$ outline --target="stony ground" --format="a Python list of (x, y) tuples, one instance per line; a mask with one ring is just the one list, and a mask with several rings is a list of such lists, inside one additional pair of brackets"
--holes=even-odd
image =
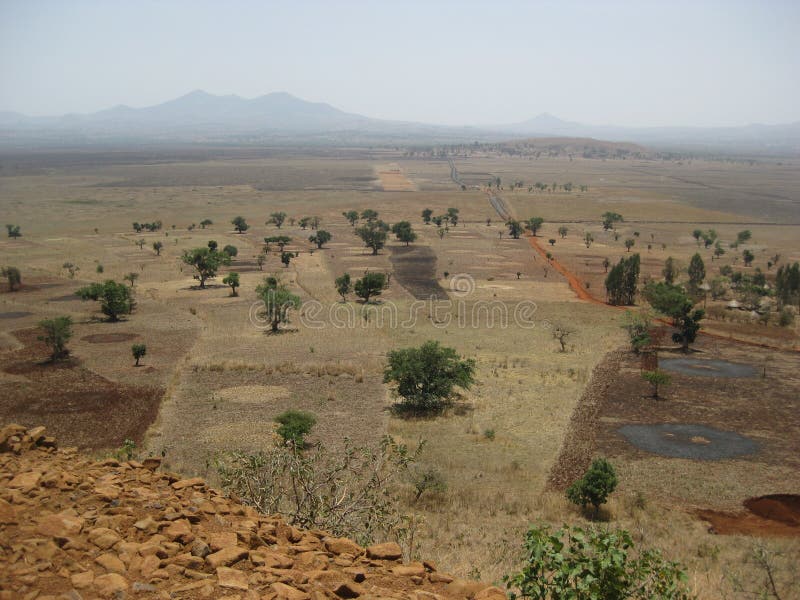
[(30, 429), (8, 424), (0, 433), (0, 599), (111, 598), (241, 598), (301, 600), (388, 598), (422, 600), (457, 598), (496, 600), (506, 597), (502, 590), (478, 582), (456, 579), (440, 572), (429, 562), (403, 563), (401, 547), (391, 541), (364, 548), (349, 539), (333, 537), (322, 531), (300, 531), (276, 516), (265, 516), (210, 487), (200, 478), (185, 479), (160, 471), (160, 459), (149, 458), (142, 462), (107, 459), (98, 462), (71, 449), (57, 449), (55, 439), (46, 435), (43, 427)]

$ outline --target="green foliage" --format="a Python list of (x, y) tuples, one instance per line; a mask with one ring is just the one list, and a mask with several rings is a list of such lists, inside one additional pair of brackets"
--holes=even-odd
[(653, 398), (659, 398), (659, 386), (668, 386), (671, 382), (671, 376), (666, 372), (660, 369), (656, 369), (651, 371), (644, 371), (640, 374), (644, 380), (651, 384), (653, 391)]
[(589, 248), (594, 241), (594, 237), (592, 233), (590, 232), (585, 232), (584, 239), (584, 243), (587, 249), (588, 248)]
[(281, 261), (284, 266), (288, 268), (289, 265), (293, 256), (294, 256), (292, 252), (284, 251), (282, 252), (281, 253)]
[(19, 225), (6, 224), (7, 232), (9, 238), (15, 239), (21, 236), (21, 229)]
[(475, 363), (474, 359), (462, 359), (453, 348), (439, 346), (437, 341), (429, 341), (417, 348), (409, 348), (394, 350), (389, 353), (387, 366), (384, 371), (384, 383), (393, 383), (397, 385), (396, 392), (402, 399), (399, 409), (415, 412), (430, 412), (440, 410), (453, 396), (456, 385), (467, 390), (474, 383)]
[(15, 291), (21, 284), (21, 274), (20, 270), (16, 267), (12, 266), (1, 268), (0, 273), (1, 276), (7, 279), (9, 287), (9, 291)]
[(309, 241), (317, 245), (317, 248), (321, 249), (325, 243), (329, 242), (332, 238), (332, 234), (325, 230), (318, 230), (317, 232), (309, 237)]
[(206, 280), (216, 277), (217, 271), (221, 266), (230, 264), (230, 257), (224, 253), (217, 252), (216, 247), (216, 242), (213, 247), (202, 247), (184, 251), (182, 258), (182, 262), (195, 268), (198, 273), (193, 277), (200, 282), (200, 287), (204, 289)]
[(521, 222), (517, 220), (512, 219), (507, 221), (506, 225), (508, 229), (510, 235), (515, 239), (519, 239), (523, 231), (523, 226)]
[(133, 358), (135, 359), (135, 366), (139, 366), (140, 359), (144, 357), (146, 354), (147, 349), (145, 344), (138, 343), (140, 344), (133, 344), (131, 348)]
[(696, 291), (703, 282), (705, 278), (706, 274), (704, 263), (699, 253), (695, 253), (692, 257), (688, 268), (689, 282), (690, 289)]
[(101, 305), (101, 312), (107, 316), (111, 322), (118, 321), (120, 316), (124, 314), (130, 314), (135, 306), (132, 289), (125, 285), (111, 280), (107, 280), (102, 283), (94, 283), (79, 289), (75, 293), (83, 300), (88, 300), (99, 301)]
[(153, 243), (152, 247), (155, 252), (156, 252), (157, 256), (160, 256), (160, 253), (164, 246), (162, 242), (161, 241), (157, 241)]
[(50, 319), (41, 320), (38, 325), (44, 332), (43, 336), (38, 336), (38, 340), (42, 341), (51, 348), (51, 360), (57, 360), (66, 357), (69, 353), (66, 344), (72, 335), (72, 320), (70, 316), (61, 316)]
[(566, 496), (571, 502), (584, 508), (590, 503), (593, 507), (596, 516), (601, 504), (605, 503), (608, 497), (614, 490), (618, 482), (614, 468), (607, 460), (600, 458), (594, 460), (589, 468), (582, 478), (574, 482), (566, 491)]
[(666, 282), (673, 285), (680, 271), (677, 261), (671, 256), (666, 259), (662, 273)]
[(428, 225), (431, 221), (431, 217), (432, 219), (433, 211), (429, 208), (427, 208), (422, 211), (421, 215), (424, 223)]
[(231, 289), (231, 296), (238, 296), (238, 292), (237, 289), (240, 285), (240, 277), (238, 272), (230, 272), (222, 280), (223, 284), (228, 285)]
[(359, 219), (359, 215), (358, 211), (354, 210), (350, 210), (342, 213), (342, 214), (350, 224), (354, 227), (356, 223)]
[(345, 273), (335, 279), (335, 285), (337, 292), (342, 297), (342, 301), (346, 303), (346, 297), (352, 290), (351, 277), (349, 273)]
[(369, 209), (365, 209), (361, 214), (360, 218), (365, 221), (370, 222), (377, 220), (378, 216), (377, 210)]
[(783, 265), (778, 268), (775, 281), (775, 289), (776, 297), (781, 305), (796, 304), (800, 307), (800, 263), (795, 262), (791, 265)]
[(563, 240), (566, 236), (568, 232), (568, 228), (565, 226), (560, 226), (558, 229), (558, 233)]
[(414, 502), (418, 501), (425, 492), (435, 494), (439, 494), (444, 493), (447, 489), (447, 484), (446, 480), (439, 470), (432, 467), (420, 468), (412, 470), (411, 477), (412, 483), (415, 491)]
[(283, 235), (277, 236), (270, 236), (263, 238), (268, 250), (270, 244), (274, 243), (278, 245), (281, 250), (291, 241), (291, 237)]
[(632, 349), (635, 353), (639, 353), (643, 349), (651, 344), (650, 330), (652, 326), (652, 320), (650, 316), (647, 312), (641, 311), (635, 312), (627, 309), (624, 316), (624, 322), (622, 326), (628, 333)]
[(262, 300), (264, 307), (260, 315), (269, 322), (272, 332), (277, 332), (281, 323), (288, 323), (290, 310), (300, 308), (300, 297), (291, 293), (276, 277), (266, 277), (263, 283), (256, 288), (256, 294)]
[(526, 221), (525, 226), (531, 233), (534, 236), (536, 236), (538, 231), (544, 223), (544, 219), (541, 217), (531, 217)]
[(240, 234), (249, 229), (249, 225), (247, 224), (245, 219), (241, 216), (236, 216), (231, 222), (236, 230)]
[(300, 448), (304, 447), (305, 437), (316, 423), (316, 418), (313, 414), (306, 412), (293, 410), (289, 410), (280, 414), (274, 419), (279, 425), (277, 432), (285, 442), (290, 442)]
[(235, 258), (238, 254), (238, 248), (235, 246), (231, 245), (227, 245), (223, 248), (222, 253), (226, 255), (230, 258)]
[(213, 224), (213, 221), (209, 219), (205, 218), (207, 219), (203, 219), (200, 223), (201, 228), (204, 229), (208, 226)]
[(526, 534), (524, 545), (525, 557), (522, 571), (505, 578), (511, 599), (524, 598), (539, 600), (688, 600), (692, 598), (687, 586), (688, 579), (681, 565), (665, 560), (658, 550), (636, 551), (633, 541), (628, 531), (564, 526), (553, 532), (547, 525), (531, 526)]
[(132, 288), (135, 284), (135, 281), (139, 278), (139, 274), (135, 272), (130, 272), (126, 274), (125, 274), (123, 278), (126, 282), (127, 280)]
[(737, 233), (736, 245), (742, 244), (750, 240), (752, 236), (751, 230), (744, 230)]
[(604, 230), (608, 230), (613, 229), (616, 223), (624, 221), (623, 217), (618, 213), (608, 211), (602, 214), (602, 221)]
[(409, 221), (400, 221), (392, 226), (391, 230), (399, 241), (404, 242), (408, 246), (409, 244), (417, 239), (417, 235), (413, 230)]
[(367, 272), (364, 276), (356, 281), (354, 285), (354, 290), (357, 296), (363, 299), (365, 303), (369, 302), (370, 298), (380, 295), (382, 291), (388, 287), (388, 282), (385, 274), (378, 272)]
[(609, 304), (614, 305), (633, 305), (637, 287), (640, 268), (640, 255), (637, 253), (628, 258), (621, 258), (618, 264), (614, 266), (608, 274), (605, 281)]
[(742, 252), (742, 256), (745, 266), (750, 266), (754, 260), (755, 256), (752, 251), (748, 250), (750, 249), (746, 249)]
[(130, 439), (125, 439), (121, 447), (115, 450), (112, 454), (115, 459), (119, 461), (129, 461), (134, 459), (136, 455), (136, 443)]
[(627, 238), (624, 243), (626, 250), (627, 251), (631, 251), (630, 250), (635, 244), (635, 239), (633, 238)]
[(457, 226), (459, 218), (459, 209), (455, 208), (448, 208), (447, 211), (446, 218), (453, 227)]
[(286, 219), (287, 215), (285, 212), (274, 212), (270, 214), (270, 218), (266, 224), (274, 224), (279, 230)]
[(671, 338), (677, 343), (681, 343), (684, 350), (688, 350), (689, 345), (694, 342), (701, 326), (700, 322), (706, 313), (703, 309), (693, 310), (693, 302), (682, 287), (662, 282), (650, 282), (644, 287), (643, 295), (655, 310), (672, 318), (674, 324), (679, 330)]
[(356, 229), (356, 233), (362, 240), (367, 248), (372, 248), (372, 255), (377, 255), (380, 249), (384, 248), (389, 228), (383, 221), (372, 219), (366, 219), (368, 223)]

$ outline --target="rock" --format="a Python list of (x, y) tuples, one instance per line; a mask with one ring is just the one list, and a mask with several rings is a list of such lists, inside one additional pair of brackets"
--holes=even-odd
[(183, 544), (187, 544), (193, 541), (195, 537), (192, 531), (189, 521), (184, 519), (180, 519), (173, 522), (161, 532), (169, 539)]
[(139, 530), (144, 531), (148, 533), (155, 533), (158, 529), (158, 524), (152, 517), (148, 516), (147, 517), (138, 521), (134, 523), (134, 527)]
[(123, 574), (126, 572), (126, 568), (123, 562), (115, 555), (111, 553), (106, 553), (99, 556), (95, 559), (95, 562), (103, 567), (109, 572)]
[(325, 549), (335, 555), (346, 554), (357, 556), (363, 552), (363, 548), (348, 538), (325, 538), (324, 543)]
[(91, 530), (89, 533), (88, 538), (91, 543), (104, 550), (112, 547), (121, 540), (120, 536), (114, 531), (108, 528), (99, 527)]
[(145, 469), (155, 472), (161, 464), (162, 460), (160, 457), (148, 457), (143, 460), (142, 465)]
[(283, 600), (307, 600), (310, 598), (308, 593), (281, 582), (275, 582), (270, 587), (277, 596), (279, 598)]
[(209, 545), (201, 539), (196, 539), (192, 545), (191, 554), (196, 557), (204, 558), (213, 552), (212, 551)]
[(37, 533), (45, 537), (58, 538), (65, 538), (79, 533), (84, 525), (84, 520), (80, 518), (62, 514), (51, 514), (42, 517), (38, 520)]
[(0, 524), (4, 524), (9, 525), (18, 523), (18, 519), (16, 510), (13, 505), (6, 501), (0, 498)]
[(294, 565), (294, 560), (291, 558), (281, 554), (270, 552), (255, 551), (250, 553), (250, 559), (253, 564), (257, 566), (264, 566), (271, 569), (291, 569)]
[(34, 444), (38, 445), (45, 437), (46, 429), (44, 426), (39, 426), (30, 429), (26, 431), (26, 435), (31, 438)]
[(70, 580), (73, 586), (78, 589), (83, 589), (87, 588), (93, 584), (94, 578), (94, 574), (91, 570), (75, 574), (70, 577)]
[(493, 586), (489, 586), (491, 587), (487, 587), (475, 594), (474, 600), (506, 600), (507, 597), (505, 592), (500, 588)]
[(457, 596), (461, 598), (467, 598), (473, 600), (478, 593), (487, 587), (486, 585), (478, 581), (461, 579), (455, 579), (446, 585), (445, 589), (448, 594)]
[(212, 550), (216, 552), (224, 548), (237, 546), (238, 540), (237, 533), (230, 531), (225, 531), (223, 532), (212, 533), (207, 536), (208, 543)]
[(433, 583), (449, 583), (455, 579), (451, 576), (437, 572), (433, 572), (428, 575), (429, 580)]
[(341, 598), (348, 599), (359, 597), (365, 593), (365, 591), (363, 587), (357, 583), (353, 582), (343, 582), (333, 590), (336, 595)]
[(9, 488), (15, 489), (19, 489), (22, 493), (26, 493), (37, 487), (38, 483), (42, 476), (42, 472), (38, 471), (28, 471), (30, 472), (20, 473), (17, 475), (7, 484)]
[(409, 576), (407, 577), (415, 576), (420, 577), (424, 576), (426, 572), (423, 564), (418, 562), (394, 567), (389, 571), (393, 574), (400, 576)]
[(108, 574), (99, 576), (94, 579), (94, 586), (97, 592), (101, 597), (110, 598), (128, 590), (129, 586), (124, 577), (116, 573), (110, 573)]
[(396, 542), (385, 542), (387, 543), (377, 544), (368, 547), (366, 550), (367, 557), (371, 559), (382, 560), (396, 560), (402, 558), (402, 549)]
[(205, 480), (200, 477), (193, 477), (195, 478), (184, 479), (174, 482), (171, 487), (175, 490), (181, 490), (190, 487), (196, 487), (205, 485)]
[(215, 553), (208, 555), (205, 559), (209, 566), (216, 569), (221, 566), (229, 566), (247, 557), (249, 553), (248, 550), (238, 547), (227, 547)]
[(246, 572), (226, 567), (218, 567), (216, 571), (218, 583), (219, 587), (242, 590), (248, 590), (249, 588)]
[(93, 493), (102, 500), (110, 502), (119, 498), (121, 489), (118, 486), (110, 484), (99, 485), (94, 487)]

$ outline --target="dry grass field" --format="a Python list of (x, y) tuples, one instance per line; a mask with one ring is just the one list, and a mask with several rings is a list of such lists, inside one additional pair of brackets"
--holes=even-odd
[[(562, 453), (596, 366), (626, 343), (621, 310), (579, 300), (566, 282), (525, 239), (511, 239), (483, 189), (462, 190), (451, 181), (448, 161), (405, 156), (400, 150), (331, 150), (174, 154), (0, 157), (0, 221), (21, 225), (22, 238), (0, 240), (0, 264), (19, 266), (24, 280), (20, 291), (0, 293), (0, 420), (54, 427), (60, 440), (101, 452), (133, 438), (144, 453), (162, 454), (169, 469), (213, 478), (216, 456), (232, 449), (255, 451), (274, 443), (273, 417), (290, 407), (314, 412), (318, 421), (309, 439), (335, 449), (346, 435), (360, 443), (373, 443), (386, 433), (411, 444), (425, 439), (422, 466), (442, 473), (448, 489), (413, 501), (410, 485), (403, 498), (418, 521), (414, 551), (456, 574), (496, 581), (515, 567), (524, 530), (531, 522), (587, 522), (547, 480)], [(707, 356), (769, 366), (767, 377), (738, 384), (716, 378), (677, 377), (658, 405), (645, 398), (635, 359), (626, 355), (596, 414), (588, 446), (617, 466), (621, 486), (603, 512), (611, 523), (629, 528), (641, 544), (662, 547), (669, 557), (687, 563), (694, 588), (701, 598), (734, 597), (727, 574), (755, 575), (741, 559), (758, 539), (711, 533), (697, 510), (737, 511), (748, 497), (779, 493), (800, 494), (800, 466), (797, 462), (797, 353), (797, 326), (762, 325), (744, 316), (703, 322), (708, 331), (774, 348), (758, 348), (703, 336), (697, 347)], [(524, 181), (522, 189), (498, 191), (517, 218), (544, 217), (539, 242), (594, 295), (603, 298), (604, 257), (614, 262), (626, 254), (624, 239), (635, 238), (645, 277), (658, 278), (668, 255), (686, 267), (693, 253), (702, 253), (710, 277), (748, 248), (757, 256), (752, 267), (773, 274), (766, 262), (779, 253), (781, 265), (800, 260), (800, 168), (787, 162), (636, 161), (474, 156), (455, 160), (466, 183), (483, 187), (490, 177)], [(403, 420), (389, 411), (394, 398), (381, 379), (387, 351), (434, 339), (477, 361), (477, 382), (443, 416)], [(658, 457), (634, 448), (615, 433), (619, 423), (682, 422), (699, 421), (758, 439), (762, 450), (753, 458), (715, 462)], [(269, 274), (277, 274), (305, 303), (281, 332), (272, 335), (253, 318), (256, 286)], [(135, 271), (137, 310), (117, 324), (101, 321), (97, 303), (78, 300), (73, 291), (90, 282), (121, 278)], [(341, 213), (373, 207), (386, 222), (411, 221), (419, 238), (409, 247), (392, 239), (376, 257), (365, 248)], [(33, 330), (40, 319), (68, 314), (76, 321), (71, 361), (44, 378), (46, 351)], [(201, 291), (179, 255), (212, 239), (239, 248), (233, 263)], [(344, 272), (360, 278), (366, 270), (393, 274), (379, 304), (341, 303), (332, 281)], [(716, 260), (690, 234), (697, 228), (714, 228), (727, 244), (744, 228), (753, 231), (750, 242)], [(461, 220), (442, 237), (419, 217), (425, 207), (439, 214), (458, 207)], [(274, 248), (259, 268), (264, 236), (290, 235), (287, 249), (300, 254), (285, 268)], [(298, 220), (313, 215), (334, 238), (320, 250), (313, 249)], [(528, 192), (535, 181), (588, 185), (588, 191)], [(797, 536), (763, 539), (773, 550), (798, 557)], [(600, 215), (607, 210), (623, 214), (617, 238), (602, 230)], [(220, 279), (229, 270), (242, 274), (238, 297), (232, 297)], [(551, 330), (560, 323), (574, 330), (563, 353)], [(134, 233), (131, 222), (163, 221), (159, 233)], [(137, 341), (148, 345), (141, 367), (134, 367), (129, 346)], [(266, 221), (277, 210), (290, 216), (280, 230)], [(238, 235), (229, 222), (241, 214), (251, 227)], [(72, 279), (62, 266), (66, 261), (80, 267)], [(155, 240), (165, 245), (158, 257), (151, 247)], [(588, 249), (583, 240), (588, 231), (596, 238)]]

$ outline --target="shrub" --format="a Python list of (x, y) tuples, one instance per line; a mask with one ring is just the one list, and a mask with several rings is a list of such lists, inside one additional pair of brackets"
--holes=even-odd
[(316, 423), (316, 418), (313, 414), (306, 412), (293, 410), (289, 410), (277, 416), (274, 420), (281, 425), (277, 428), (277, 432), (285, 442), (290, 442), (301, 448), (305, 445), (305, 437)]
[(72, 337), (72, 320), (70, 316), (61, 316), (50, 319), (46, 319), (39, 322), (39, 327), (44, 330), (44, 335), (38, 337), (39, 340), (44, 342), (51, 347), (51, 360), (56, 360), (68, 356), (69, 352), (66, 346), (67, 341)]
[(614, 468), (607, 460), (600, 458), (593, 461), (590, 467), (581, 479), (574, 482), (566, 491), (566, 496), (571, 502), (584, 508), (589, 504), (593, 505), (595, 517), (598, 513), (600, 505), (606, 502), (609, 494), (613, 492), (617, 484), (617, 479)]
[(9, 291), (15, 291), (21, 284), (21, 274), (20, 270), (16, 267), (12, 266), (1, 268), (0, 273), (8, 280)]
[(139, 366), (140, 359), (146, 355), (146, 344), (133, 344), (131, 348), (132, 354), (135, 360), (135, 366)]
[(445, 479), (441, 472), (434, 468), (430, 467), (423, 469), (417, 469), (412, 472), (412, 481), (415, 491), (414, 502), (418, 501), (423, 494), (427, 492), (432, 493), (441, 493), (445, 492), (447, 488), (447, 484)]
[(644, 371), (640, 374), (644, 380), (651, 384), (653, 392), (653, 398), (659, 398), (659, 386), (668, 386), (671, 382), (671, 376), (663, 370), (656, 369), (651, 371)]

